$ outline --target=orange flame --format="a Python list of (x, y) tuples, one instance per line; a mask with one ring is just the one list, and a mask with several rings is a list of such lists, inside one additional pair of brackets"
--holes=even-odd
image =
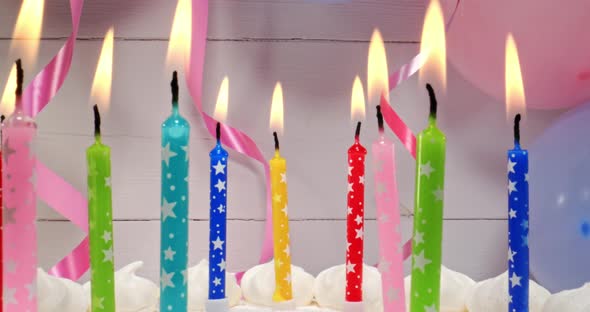
[(389, 87), (388, 83), (389, 77), (386, 55), (384, 44), (381, 34), (378, 29), (375, 29), (372, 36), (368, 56), (368, 73), (367, 77), (368, 93), (368, 100), (370, 105), (379, 105), (381, 96), (384, 95), (387, 100), (389, 100)]
[(421, 83), (429, 82), (440, 89), (440, 92), (446, 92), (446, 42), (444, 18), (441, 6), (438, 0), (432, 0), (426, 12), (421, 40), (420, 53), (429, 55), (425, 65), (420, 71), (419, 75), (419, 79)]
[(107, 32), (105, 36), (101, 52), (97, 66), (91, 90), (91, 100), (95, 102), (103, 111), (107, 111), (109, 107), (110, 103), (112, 79), (114, 35), (114, 30), (112, 26)]
[(506, 40), (505, 78), (506, 114), (507, 120), (512, 118), (519, 113), (524, 117), (526, 110), (525, 98), (523, 81), (521, 72), (521, 68), (516, 44), (512, 34), (509, 33)]
[(229, 82), (227, 76), (225, 76), (220, 86), (214, 113), (214, 119), (220, 122), (225, 122), (227, 115), (229, 98), (228, 91), (228, 86)]
[(21, 6), (13, 34), (13, 38), (17, 40), (12, 40), (11, 49), (12, 54), (17, 55), (21, 58), (24, 64), (28, 68), (32, 68), (36, 60), (39, 46), (42, 28), (44, 5), (44, 0), (24, 0)]
[(178, 66), (185, 68), (188, 64), (188, 59), (190, 51), (192, 22), (191, 7), (191, 0), (179, 0), (177, 5), (171, 30), (169, 44), (167, 53), (166, 64), (167, 68), (171, 69)]
[(282, 87), (280, 82), (277, 82), (273, 92), (271, 110), (269, 126), (272, 131), (276, 131), (277, 133), (282, 135), (284, 130), (284, 119), (283, 96), (283, 92)]
[(356, 122), (357, 121), (361, 121), (365, 119), (365, 103), (364, 92), (362, 84), (360, 80), (359, 76), (356, 76), (353, 83), (352, 93), (351, 100), (351, 120)]

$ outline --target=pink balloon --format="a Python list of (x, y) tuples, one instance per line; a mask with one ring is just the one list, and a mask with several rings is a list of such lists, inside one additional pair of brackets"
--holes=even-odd
[[(590, 99), (590, 0), (462, 0), (447, 36), (448, 56), (451, 63), (470, 81), (485, 92), (504, 103), (504, 79), (505, 41), (508, 32), (513, 32), (518, 47), (525, 88), (527, 107), (543, 109), (553, 109), (571, 107)], [(455, 0), (444, 0), (447, 19), (455, 4)]]

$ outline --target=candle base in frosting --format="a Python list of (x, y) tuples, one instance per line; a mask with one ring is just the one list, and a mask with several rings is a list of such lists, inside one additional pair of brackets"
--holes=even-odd
[(343, 312), (364, 312), (364, 305), (363, 301), (353, 302), (349, 301), (345, 301), (343, 307)]
[(288, 300), (279, 302), (273, 302), (272, 309), (274, 311), (295, 311), (296, 309), (296, 304), (294, 299), (290, 299), (292, 300)]
[(206, 311), (209, 312), (225, 312), (229, 311), (229, 302), (228, 298), (224, 298), (222, 299), (209, 299), (206, 304)]

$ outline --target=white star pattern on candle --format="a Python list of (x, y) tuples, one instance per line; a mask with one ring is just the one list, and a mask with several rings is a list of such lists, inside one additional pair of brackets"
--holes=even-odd
[(514, 262), (514, 258), (513, 258), (517, 253), (518, 252), (513, 252), (509, 246), (508, 254), (508, 258), (509, 262)]
[(6, 304), (18, 304), (18, 303), (15, 297), (16, 291), (16, 289), (14, 288), (5, 288), (4, 291), (3, 302)]
[(173, 275), (174, 277), (175, 272), (168, 273), (163, 269), (162, 268), (161, 281), (161, 287), (163, 291), (164, 289), (165, 291), (166, 287), (175, 288), (175, 286), (173, 282), (172, 281)]
[(102, 237), (105, 243), (108, 243), (110, 240), (111, 242), (112, 236), (111, 232), (107, 231), (104, 231), (104, 232)]
[(286, 173), (280, 173), (281, 179), (281, 183), (285, 183), (286, 185), (287, 181), (287, 178)]
[(187, 284), (188, 276), (187, 277), (188, 271), (186, 269), (181, 272), (181, 273), (183, 277), (183, 284)]
[(433, 195), (434, 195), (436, 200), (441, 201), (442, 201), (444, 196), (444, 192), (440, 187), (433, 191)]
[(104, 255), (103, 263), (106, 262), (113, 262), (113, 256), (114, 258), (113, 251), (112, 247), (104, 250), (102, 250), (102, 251)]
[(359, 182), (360, 184), (364, 184), (365, 182), (365, 177), (364, 176), (360, 176), (359, 178)]
[(185, 161), (188, 161), (189, 159), (189, 147), (188, 145), (186, 146), (181, 146), (181, 148), (185, 153)]
[(221, 240), (219, 236), (218, 236), (216, 240), (212, 241), (212, 242), (214, 246), (214, 250), (219, 249), (223, 249), (223, 247), (224, 241)]
[(378, 217), (378, 221), (381, 223), (384, 223), (389, 222), (389, 215), (388, 215), (384, 213), (383, 213)]
[(167, 143), (163, 149), (162, 148), (161, 155), (162, 159), (166, 165), (167, 166), (169, 166), (169, 159), (177, 155), (176, 153), (170, 150), (170, 143)]
[(177, 253), (169, 246), (164, 252), (165, 260), (175, 261), (174, 260), (174, 255)]
[(214, 166), (213, 167), (215, 170), (215, 175), (220, 174), (224, 174), (224, 170), (226, 166), (224, 165), (218, 160), (217, 164)]
[(105, 187), (110, 188), (111, 186), (111, 177), (109, 176), (110, 177), (105, 177)]
[(277, 194), (276, 193), (273, 197), (273, 200), (278, 203), (281, 201), (281, 195)]
[(363, 221), (363, 217), (361, 215), (357, 215), (354, 221), (358, 224), (356, 225), (360, 225)]
[(353, 209), (351, 207), (347, 207), (347, 214), (352, 214)]
[(510, 219), (515, 218), (516, 218), (516, 214), (517, 212), (515, 210), (511, 209), (509, 211), (509, 217)]
[(101, 309), (101, 310), (104, 309), (104, 297), (100, 297), (98, 298), (98, 297), (94, 299), (96, 300), (93, 300), (95, 303), (96, 308)]
[(221, 191), (226, 189), (225, 183), (226, 183), (225, 181), (221, 181), (219, 178), (218, 181), (216, 185), (213, 187), (216, 187), (219, 193), (220, 191), (221, 193)]
[(349, 246), (350, 248), (351, 244), (350, 242), (347, 242), (347, 247), (346, 248), (348, 252), (349, 250)]
[(385, 184), (384, 184), (381, 182), (377, 182), (376, 185), (376, 194), (382, 194), (386, 192), (386, 188)]
[(287, 256), (288, 258), (290, 255), (290, 248), (288, 245), (284, 250), (284, 252)]
[(359, 229), (355, 229), (356, 233), (356, 237), (354, 238), (359, 239), (363, 239), (363, 229), (362, 227)]
[(348, 183), (348, 190), (349, 194), (351, 192), (353, 192), (353, 183)]
[(397, 300), (398, 300), (398, 290), (395, 288), (391, 286), (390, 286), (387, 291), (386, 294), (387, 299), (389, 302), (393, 302)]
[(417, 230), (413, 237), (414, 245), (415, 246), (417, 246), (423, 243), (424, 241), (423, 237), (424, 235), (425, 234), (418, 231)]
[(281, 211), (286, 215), (288, 215), (288, 207), (286, 204), (283, 209)]
[(283, 279), (289, 284), (291, 284), (291, 274), (287, 274), (285, 278)]
[(515, 192), (517, 191), (516, 187), (517, 181), (513, 182), (509, 180), (508, 190), (510, 195), (513, 191)]
[(275, 264), (276, 263), (278, 267), (280, 267), (284, 264), (283, 263), (280, 259), (276, 259), (278, 260), (275, 260)]
[(529, 179), (529, 173), (525, 173), (525, 181), (527, 181), (528, 183)]
[(424, 270), (426, 265), (431, 263), (432, 261), (424, 257), (424, 251), (421, 251), (414, 259), (414, 270), (416, 270), (417, 269), (422, 271), (423, 274), (424, 272)]
[(221, 284), (221, 279), (217, 277), (215, 279), (214, 277), (213, 284), (216, 286), (220, 286)]
[(508, 163), (507, 169), (509, 173), (515, 173), (515, 172), (514, 168), (517, 163), (516, 162), (512, 162), (509, 158)]
[(223, 205), (224, 204), (220, 204), (218, 208), (217, 209), (219, 213), (223, 213), (225, 211)]
[(435, 171), (433, 167), (430, 164), (430, 162), (428, 162), (420, 166), (420, 175), (425, 175), (426, 177), (430, 177), (430, 174)]
[(224, 271), (226, 267), (226, 263), (224, 259), (222, 259), (220, 263), (217, 264), (220, 270), (221, 271), (223, 272)]
[(379, 261), (378, 268), (379, 272), (384, 273), (389, 273), (390, 271), (391, 262), (387, 261), (387, 259), (383, 258)]
[(512, 276), (510, 277), (511, 287), (514, 288), (516, 286), (523, 286), (520, 284), (522, 276), (521, 278), (513, 272)]
[(28, 300), (31, 302), (36, 294), (36, 284), (34, 284), (30, 283), (32, 284), (26, 284), (25, 287), (28, 291)]
[(352, 166), (348, 166), (348, 175), (350, 176), (352, 173), (353, 167)]
[(355, 270), (355, 268), (356, 264), (354, 264), (349, 261), (348, 261), (346, 265), (346, 268), (347, 274), (353, 272), (351, 273), (356, 273)]
[(426, 306), (424, 307), (425, 311), (426, 312), (439, 312), (436, 309), (435, 305), (434, 304), (430, 306)]
[(173, 210), (176, 205), (176, 202), (174, 202), (168, 203), (166, 199), (164, 197), (163, 200), (163, 204), (161, 208), (162, 210), (162, 215), (163, 221), (167, 221), (165, 220), (169, 217), (172, 218), (176, 218), (176, 216)]

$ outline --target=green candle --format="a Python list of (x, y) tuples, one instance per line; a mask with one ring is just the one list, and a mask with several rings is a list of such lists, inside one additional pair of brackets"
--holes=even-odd
[(95, 143), (87, 149), (88, 179), (88, 206), (91, 276), (91, 312), (103, 311), (115, 312), (115, 304), (114, 266), (113, 243), (112, 204), (110, 147), (101, 143), (100, 126), (100, 116), (96, 104), (94, 108), (95, 124)]
[(428, 83), (427, 87), (430, 98), (430, 110), (429, 123), (426, 129), (419, 134), (417, 139), (416, 162), (416, 179), (412, 252), (412, 275), (410, 308), (411, 312), (434, 312), (439, 311), (441, 263), (442, 257), (442, 240), (445, 150), (446, 140), (444, 134), (436, 125), (436, 112), (437, 104), (432, 87)]

